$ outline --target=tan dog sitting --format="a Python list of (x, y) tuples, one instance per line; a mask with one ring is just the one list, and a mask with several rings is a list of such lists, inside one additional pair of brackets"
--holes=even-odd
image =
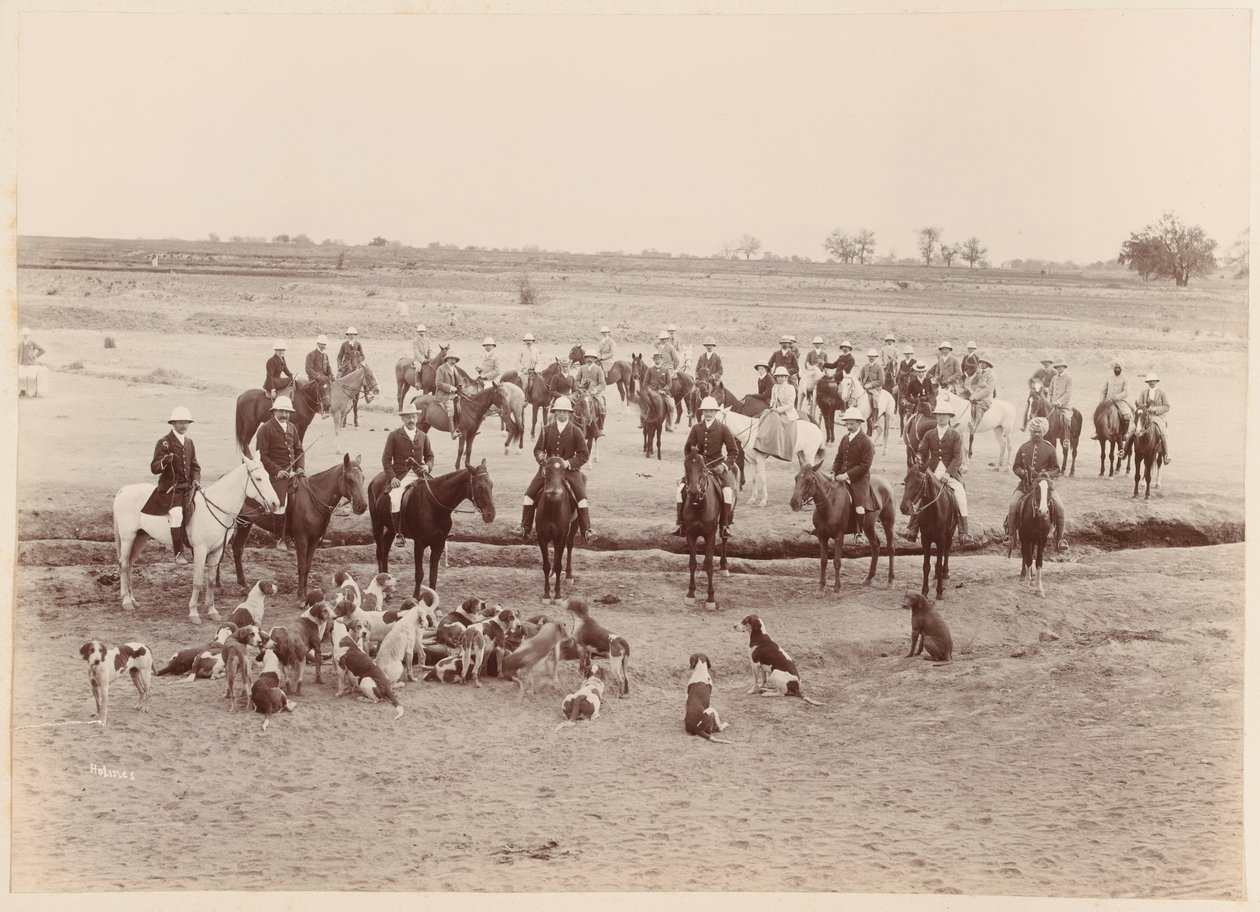
[(939, 662), (952, 662), (952, 638), (947, 624), (926, 597), (917, 592), (906, 593), (902, 607), (912, 610), (910, 651), (906, 657), (911, 657), (927, 651), (926, 658)]

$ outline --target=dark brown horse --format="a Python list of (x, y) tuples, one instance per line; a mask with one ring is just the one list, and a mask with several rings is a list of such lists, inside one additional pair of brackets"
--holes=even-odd
[[(820, 561), (819, 593), (825, 592), (829, 542), (833, 541), (834, 578), (833, 592), (840, 593), (841, 563), (844, 537), (859, 527), (858, 518), (847, 484), (826, 478), (820, 470), (821, 458), (810, 466), (797, 454), (800, 465), (790, 503), (791, 510), (799, 512), (806, 504), (813, 503), (814, 533), (818, 541)], [(870, 585), (876, 573), (879, 550), (876, 522), (877, 513), (888, 544), (888, 581), (891, 586), (894, 574), (894, 549), (893, 530), (895, 519), (894, 496), (888, 481), (872, 474), (869, 480), (878, 510), (863, 513), (861, 528), (871, 546), (870, 565), (863, 585)]]
[[(457, 394), (460, 398), (457, 417), (460, 433), (455, 464), (457, 468), (462, 461), (466, 467), (471, 467), (471, 457), (472, 447), (481, 425), (490, 407), (502, 402), (501, 392), (494, 386), (482, 389), (474, 382), (461, 387)], [(443, 406), (433, 396), (416, 397), (413, 403), (419, 414), (419, 428), (427, 433), (432, 428), (450, 432), (450, 422)]]
[[(715, 551), (719, 540), (718, 534), (723, 504), (721, 484), (699, 452), (693, 450), (684, 457), (684, 500), (682, 525), (688, 543), (690, 580), (686, 600), (688, 604), (694, 604), (695, 598), (698, 541), (702, 536), (705, 541), (705, 554), (703, 568), (707, 578), (707, 592), (705, 608), (716, 609), (713, 580)], [(729, 576), (727, 565), (727, 538), (720, 538), (721, 550), (719, 568), (724, 576)]]
[(1161, 488), (1160, 476), (1164, 459), (1164, 445), (1161, 431), (1151, 420), (1146, 408), (1135, 409), (1134, 424), (1135, 432), (1131, 444), (1135, 461), (1133, 498), (1138, 496), (1139, 483), (1145, 472), (1145, 499), (1149, 499), (1150, 493), (1152, 468), (1154, 468), (1156, 490)]
[(643, 428), (643, 447), (645, 458), (650, 458), (652, 454), (652, 442), (655, 437), (657, 459), (661, 460), (661, 442), (662, 430), (670, 410), (669, 400), (665, 395), (640, 384), (636, 395)]
[[(403, 534), (414, 549), (414, 583), (413, 598), (419, 598), (423, 577), (423, 554), (427, 548), (429, 552), (428, 588), (436, 590), (438, 569), (452, 526), (452, 513), (463, 500), (471, 500), (484, 523), (492, 523), (495, 517), (492, 484), (484, 458), (477, 468), (462, 468), (431, 479), (423, 477), (404, 494), (400, 519)], [(381, 471), (372, 481), (367, 491), (379, 573), (389, 572), (389, 550), (395, 538), (388, 494), (390, 476)]]
[(603, 425), (603, 416), (599, 409), (599, 404), (593, 394), (583, 389), (576, 389), (569, 395), (574, 406), (573, 421), (586, 440), (590, 463), (598, 463), (597, 448), (599, 436)]
[(1049, 476), (1041, 472), (1030, 490), (1023, 496), (1017, 508), (1015, 537), (1019, 539), (1021, 554), (1021, 580), (1028, 579), (1030, 587), (1034, 589), (1040, 597), (1046, 597), (1042, 578), (1042, 570), (1045, 548), (1053, 522), (1051, 508)]
[[(912, 466), (917, 457), (918, 447), (924, 435), (936, 427), (936, 417), (923, 411), (919, 412), (906, 415), (903, 427), (903, 438), (906, 449), (906, 463), (908, 468)], [(925, 409), (929, 407), (925, 404), (920, 404), (919, 409)]]
[(444, 359), (449, 346), (440, 346), (432, 357), (421, 364), (418, 371), (414, 359), (406, 355), (397, 361), (395, 368), (398, 408), (402, 408), (406, 393), (413, 388), (418, 389), (423, 394), (433, 394), (435, 390), (436, 371)]
[(605, 373), (605, 381), (608, 386), (616, 386), (621, 402), (627, 406), (634, 398), (634, 381), (631, 362), (624, 360), (615, 360)]
[[(315, 475), (302, 477), (289, 493), (286, 504), (288, 520), (287, 531), (294, 541), (298, 571), (298, 600), (305, 599), (310, 568), (316, 551), (328, 527), (334, 509), (344, 500), (349, 500), (356, 515), (362, 514), (368, 507), (360, 456), (352, 461), (347, 453), (341, 463)], [(281, 516), (266, 512), (257, 501), (248, 498), (236, 521), (236, 530), (231, 544), (238, 586), (245, 590), (247, 586), (243, 566), (243, 552), (252, 529), (257, 525), (278, 536), (281, 526)]]
[(936, 600), (944, 599), (944, 583), (948, 576), (949, 552), (957, 524), (958, 510), (952, 491), (928, 469), (916, 462), (908, 470), (904, 483), (904, 494), (899, 508), (904, 515), (917, 514), (919, 518), (919, 529), (923, 544), (923, 572), (922, 595), (928, 595), (932, 547), (936, 547)]
[(1070, 411), (1070, 418), (1065, 419), (1063, 410), (1051, 406), (1048, 401), (1034, 394), (1030, 399), (1030, 410), (1033, 417), (1047, 417), (1049, 428), (1044, 439), (1054, 447), (1063, 449), (1060, 463), (1066, 475), (1074, 475), (1076, 457), (1083, 423), (1083, 419), (1079, 411), (1073, 407)]
[[(561, 571), (572, 582), (572, 557), (574, 538), (578, 527), (576, 502), (570, 489), (564, 482), (564, 460), (557, 457), (550, 457), (543, 463), (544, 485), (537, 502), (535, 524), (538, 543), (541, 552), (544, 576), (544, 600), (559, 601), (561, 594)], [(551, 580), (554, 553), (555, 591), (552, 595)]]
[(503, 373), (500, 380), (513, 383), (522, 389), (526, 403), (532, 406), (531, 439), (535, 438), (540, 409), (544, 428), (547, 424), (551, 404), (557, 396), (569, 394), (574, 386), (565, 372), (565, 364), (560, 359), (556, 359), (542, 371), (533, 374), (528, 383), (514, 370)]
[(845, 404), (840, 394), (839, 384), (832, 378), (825, 376), (818, 380), (814, 390), (815, 401), (822, 415), (823, 425), (826, 432), (826, 443), (835, 443), (835, 414), (837, 410), (843, 411)]
[(696, 414), (703, 399), (711, 396), (717, 401), (719, 408), (736, 408), (741, 402), (725, 386), (710, 379), (708, 372), (702, 369), (698, 374), (694, 387), (687, 397), (686, 402), (689, 413)]
[[(271, 408), (274, 403), (260, 387), (238, 395), (235, 418), (235, 437), (238, 453), (252, 457), (249, 446), (259, 426), (271, 417)], [(300, 438), (304, 438), (305, 431), (317, 414), (328, 415), (330, 408), (330, 383), (326, 380), (304, 382), (295, 379), (293, 383), (282, 395), (288, 395), (294, 406), (293, 419)]]
[[(694, 386), (694, 379), (688, 374), (679, 370), (674, 372), (670, 380), (669, 393), (676, 409), (675, 424), (680, 424), (684, 409), (684, 402)], [(687, 409), (688, 427), (696, 420), (695, 412)]]
[(1119, 407), (1111, 402), (1102, 402), (1096, 408), (1094, 414), (1095, 438), (1100, 442), (1100, 476), (1106, 473), (1110, 478), (1123, 462), (1126, 475), (1131, 470), (1131, 455), (1124, 454), (1125, 425)]

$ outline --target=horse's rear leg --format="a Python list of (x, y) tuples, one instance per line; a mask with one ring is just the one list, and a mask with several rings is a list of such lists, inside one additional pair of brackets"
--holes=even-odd
[[(446, 544), (445, 540), (440, 540), (430, 546), (429, 583), (429, 588), (437, 592), (437, 583), (439, 568), (439, 563), (445, 564), (446, 548)], [(419, 598), (419, 594), (413, 597)]]
[(887, 508), (889, 514), (883, 519), (882, 523), (887, 544), (888, 570), (888, 574), (887, 578), (890, 586), (894, 578), (894, 557), (895, 553), (893, 532), (895, 519), (890, 503)]
[(545, 603), (551, 601), (551, 585), (550, 581), (551, 571), (551, 559), (550, 555), (549, 544), (543, 540), (540, 533), (540, 548), (541, 552), (544, 576), (544, 594), (543, 599)]
[(833, 551), (833, 571), (834, 575), (833, 592), (838, 593), (841, 591), (841, 579), (842, 548), (845, 532), (842, 528), (838, 533), (834, 540)]
[(575, 579), (572, 572), (572, 558), (576, 531), (576, 527), (571, 525), (569, 534), (566, 544), (566, 556), (565, 575), (567, 580), (572, 581)]
[(253, 528), (252, 523), (237, 526), (232, 542), (232, 549), (233, 561), (238, 585), (243, 590), (247, 589), (246, 580), (243, 567), (243, 552)]
[(695, 581), (697, 566), (697, 539), (698, 537), (689, 533), (688, 536), (689, 558), (689, 586), (685, 599), (688, 604), (693, 604), (695, 597)]
[(826, 572), (829, 553), (828, 541), (826, 537), (819, 535), (818, 538), (820, 557), (820, 573), (818, 587), (818, 592), (821, 596), (825, 591), (826, 585)]
[(135, 610), (136, 604), (132, 588), (131, 571), (145, 542), (147, 535), (142, 531), (137, 531), (130, 540), (121, 540), (119, 546), (119, 567), (120, 593), (123, 610)]
[(948, 577), (948, 541), (946, 544), (938, 548), (936, 570), (936, 599), (941, 601), (944, 597), (944, 591), (945, 581)]
[(921, 593), (923, 596), (927, 596), (929, 592), (929, 582), (931, 570), (931, 547), (928, 540), (924, 537), (923, 548), (923, 579)]

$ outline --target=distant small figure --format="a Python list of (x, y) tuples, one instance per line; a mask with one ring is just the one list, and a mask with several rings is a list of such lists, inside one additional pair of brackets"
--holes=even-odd
[(19, 396), (29, 396), (33, 398), (38, 396), (46, 374), (46, 367), (38, 363), (38, 358), (45, 354), (45, 350), (31, 338), (31, 331), (24, 326), (20, 332), (20, 341), (18, 349), (19, 363), (18, 371), (19, 389)]

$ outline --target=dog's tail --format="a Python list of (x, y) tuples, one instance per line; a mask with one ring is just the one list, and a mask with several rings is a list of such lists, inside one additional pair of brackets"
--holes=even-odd
[(705, 740), (715, 743), (728, 744), (735, 744), (731, 740), (715, 737), (706, 732), (698, 732)]
[(436, 610), (440, 601), (438, 594), (432, 589), (426, 586), (422, 586), (420, 590), (420, 600), (424, 602), (431, 610)]
[(567, 719), (567, 720), (560, 723), (556, 726), (556, 732), (564, 728), (574, 726), (575, 724), (571, 719)]

